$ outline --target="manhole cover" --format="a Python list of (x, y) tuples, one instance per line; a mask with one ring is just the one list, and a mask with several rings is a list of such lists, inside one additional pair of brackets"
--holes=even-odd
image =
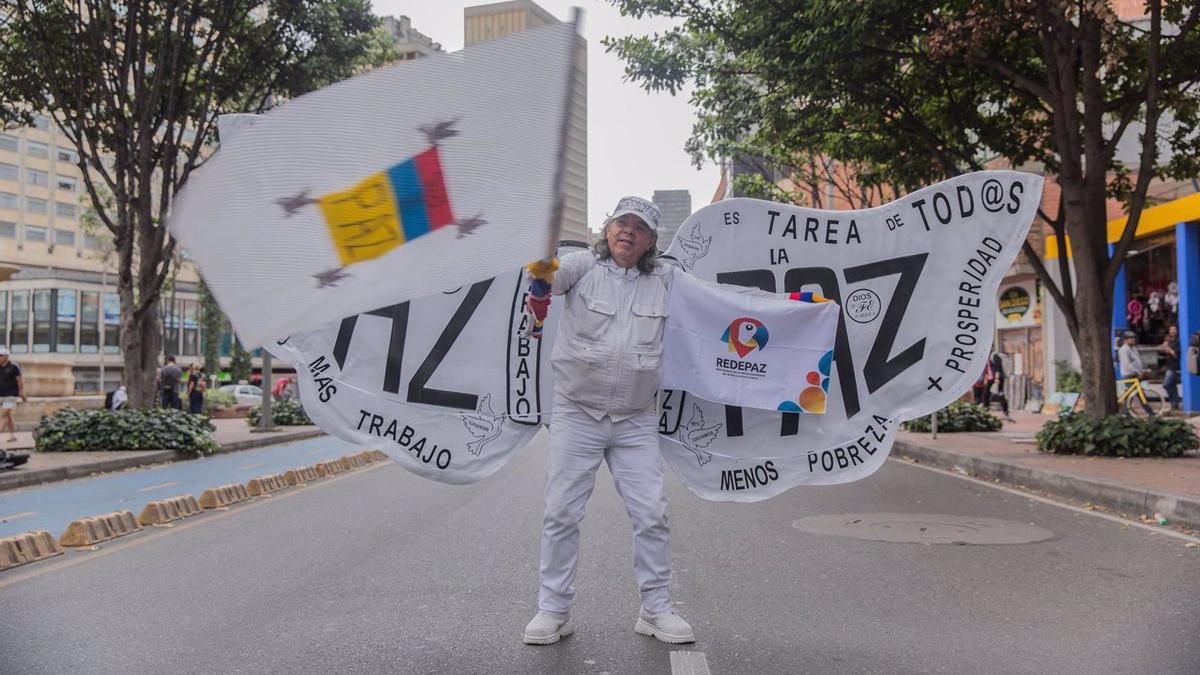
[(900, 543), (983, 545), (1025, 544), (1047, 540), (1056, 536), (1052, 531), (1033, 525), (999, 519), (938, 514), (872, 513), (813, 516), (793, 521), (793, 527), (807, 533)]

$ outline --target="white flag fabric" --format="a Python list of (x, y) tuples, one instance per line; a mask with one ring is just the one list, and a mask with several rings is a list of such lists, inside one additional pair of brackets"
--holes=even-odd
[(989, 171), (958, 176), (870, 210), (826, 211), (742, 198), (726, 200), (701, 208), (680, 227), (666, 254), (701, 279), (777, 292), (817, 292), (841, 305), (825, 415), (812, 415), (727, 406), (677, 389), (660, 392), (660, 430), (664, 458), (688, 488), (705, 499), (748, 502), (764, 499), (798, 485), (843, 483), (867, 477), (884, 463), (901, 421), (935, 412), (968, 392), (991, 353), (999, 285), (1021, 248), (1040, 202), (1042, 177), (1014, 171)]
[(824, 414), (840, 308), (832, 302), (801, 302), (782, 295), (771, 297), (744, 294), (701, 282), (690, 274), (676, 274), (672, 284), (663, 341), (663, 388), (686, 391), (706, 400), (731, 405), (814, 414)]
[(555, 203), (559, 190), (561, 141), (578, 39), (571, 24), (535, 28), (448, 54), (431, 56), (366, 73), (296, 99), (239, 127), (223, 125), (222, 146), (189, 180), (179, 195), (168, 227), (196, 263), (244, 344), (255, 345), (350, 315), (435, 293), (451, 285), (486, 280), (546, 255), (556, 241)]
[[(554, 397), (550, 361), (561, 303), (555, 303), (545, 325), (543, 340), (534, 340), (524, 334), (524, 305), (529, 283), (521, 268), (513, 268), (505, 275), (361, 314), (295, 334), (269, 345), (270, 351), (295, 365), (304, 411), (327, 433), (353, 443), (385, 451), (400, 465), (423, 477), (450, 484), (473, 483), (497, 471), (548, 422)], [(579, 247), (561, 248), (560, 256)]]

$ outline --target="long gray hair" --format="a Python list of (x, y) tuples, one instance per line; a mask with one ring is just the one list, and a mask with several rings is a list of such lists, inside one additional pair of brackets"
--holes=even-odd
[[(653, 272), (658, 264), (657, 233), (652, 231), (654, 235), (654, 241), (649, 248), (639, 259), (636, 266), (639, 271), (647, 274)], [(607, 231), (610, 223), (607, 223), (592, 247), (597, 256), (602, 260), (610, 259), (612, 256), (607, 240)]]

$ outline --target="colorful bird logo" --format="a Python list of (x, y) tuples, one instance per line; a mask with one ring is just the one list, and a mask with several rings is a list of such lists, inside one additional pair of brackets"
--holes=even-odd
[(763, 350), (768, 342), (768, 331), (762, 322), (750, 317), (744, 317), (734, 320), (722, 335), (721, 340), (728, 342), (728, 351), (737, 353), (740, 359), (755, 349)]

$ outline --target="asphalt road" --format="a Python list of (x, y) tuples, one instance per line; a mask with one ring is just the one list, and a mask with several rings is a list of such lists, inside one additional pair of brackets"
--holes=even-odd
[[(655, 673), (670, 673), (673, 651), (700, 652), (712, 673), (1200, 673), (1200, 551), (1177, 538), (1063, 508), (924, 468), (893, 461), (865, 481), (838, 487), (797, 489), (762, 504), (742, 505), (703, 502), (669, 479), (675, 567), (673, 598), (699, 635), (695, 645), (669, 646), (632, 633), (639, 598), (631, 576), (630, 526), (604, 469), (584, 524), (575, 635), (552, 647), (527, 647), (518, 636), (535, 609), (543, 445), (542, 437), (500, 473), (475, 486), (451, 487), (424, 481), (389, 462), (220, 512), (203, 514), (169, 529), (154, 529), (101, 547), (0, 573), (0, 673)], [(996, 546), (889, 543), (805, 533), (792, 524), (801, 517), (851, 513), (918, 513), (997, 518), (1044, 527), (1056, 535), (1040, 543)]]

